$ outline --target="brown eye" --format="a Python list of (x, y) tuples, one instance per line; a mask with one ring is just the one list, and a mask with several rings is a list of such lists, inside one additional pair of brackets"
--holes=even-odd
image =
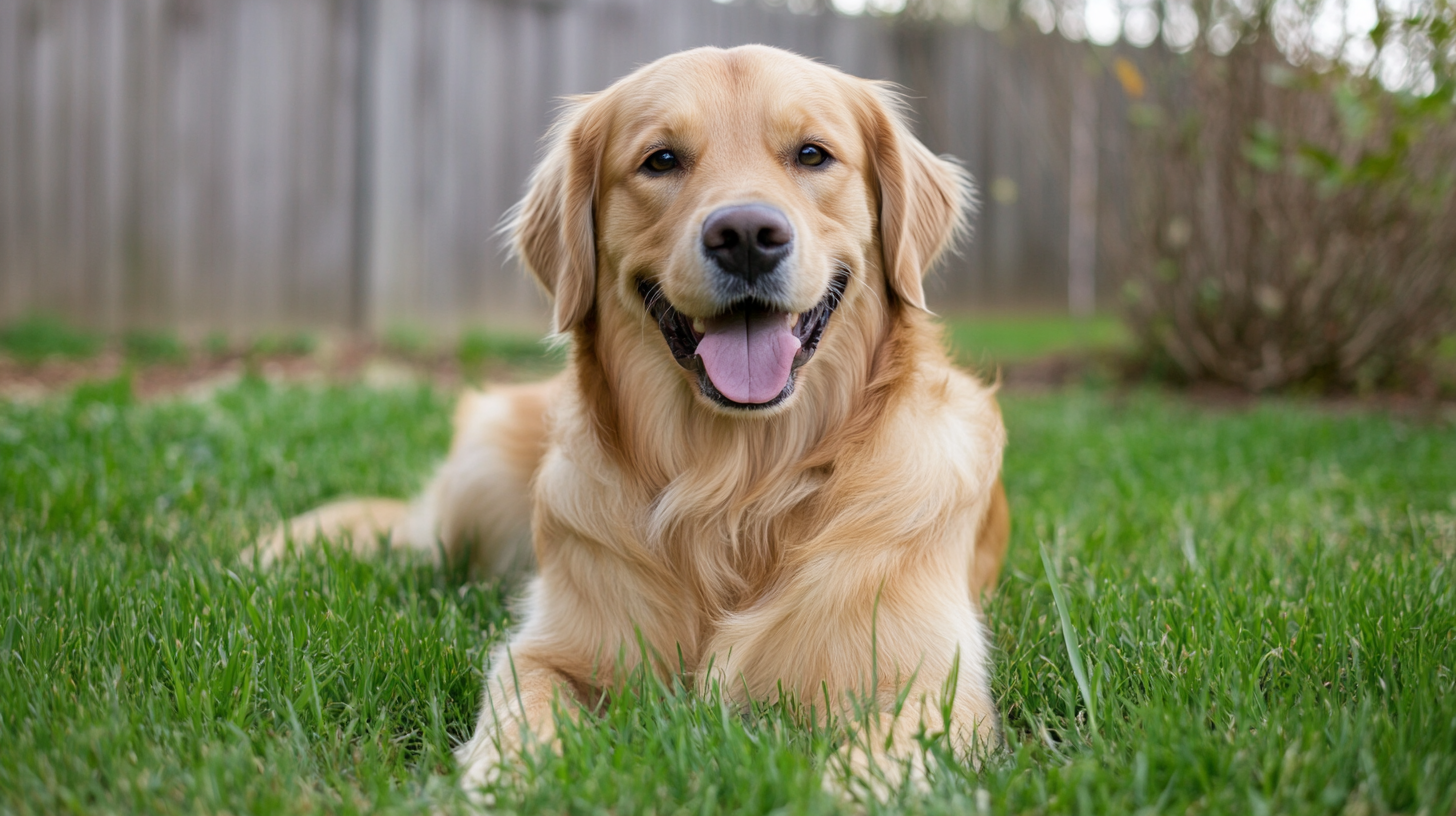
[(678, 166), (678, 160), (675, 154), (669, 150), (660, 150), (650, 155), (643, 164), (643, 168), (655, 173), (665, 173), (674, 169)]
[(815, 145), (807, 144), (798, 149), (798, 160), (799, 164), (812, 167), (822, 165), (829, 156), (822, 148)]

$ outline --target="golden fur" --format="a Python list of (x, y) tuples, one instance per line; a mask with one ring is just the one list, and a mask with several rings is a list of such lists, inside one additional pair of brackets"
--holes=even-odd
[[(686, 51), (646, 66), (598, 94), (572, 99), (549, 138), (550, 147), (510, 225), (519, 255), (554, 298), (554, 327), (572, 343), (567, 371), (549, 382), (466, 394), (460, 401), (450, 455), (424, 493), (411, 504), (368, 499), (339, 502), (294, 520), (259, 544), (262, 558), (275, 557), (291, 539), (350, 534), (362, 547), (387, 530), (397, 544), (468, 561), (477, 574), (496, 574), (534, 559), (535, 570), (510, 644), (493, 658), (476, 736), (459, 751), (467, 785), (483, 781), (526, 735), (550, 738), (554, 699), (591, 702), (642, 662), (664, 675), (683, 666), (701, 687), (717, 682), (729, 698), (774, 699), (782, 690), (847, 711), (855, 698), (884, 708), (909, 684), (905, 714), (875, 716), (852, 762), (868, 762), (865, 746), (908, 757), (918, 726), (942, 729), (939, 705), (947, 679), (955, 676), (949, 737), (961, 749), (995, 744), (999, 724), (990, 691), (990, 646), (977, 608), (980, 594), (993, 588), (1006, 547), (1009, 519), (999, 479), (1004, 432), (992, 389), (950, 366), (938, 329), (924, 310), (922, 276), (959, 230), (971, 196), (967, 177), (913, 139), (893, 96), (884, 88), (773, 48)], [(670, 353), (636, 286), (650, 278), (684, 315), (713, 315), (697, 241), (703, 218), (716, 207), (742, 201), (770, 202), (792, 219), (797, 245), (789, 296), (798, 311), (821, 301), (837, 266), (850, 270), (849, 287), (789, 400), (764, 411), (738, 412), (710, 403)], [(666, 182), (637, 172), (646, 154), (665, 143), (682, 155), (683, 171)], [(808, 139), (826, 146), (837, 164), (810, 172), (784, 159)]]

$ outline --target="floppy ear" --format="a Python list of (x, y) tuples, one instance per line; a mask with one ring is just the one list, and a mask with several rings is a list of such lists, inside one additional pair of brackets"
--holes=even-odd
[(594, 304), (596, 267), (593, 207), (606, 131), (604, 118), (593, 102), (597, 97), (575, 97), (548, 134), (548, 150), (530, 178), (527, 194), (506, 217), (505, 229), (512, 234), (515, 252), (554, 300), (553, 332), (569, 331), (588, 317)]
[(969, 211), (974, 207), (974, 190), (969, 174), (953, 162), (936, 156), (913, 136), (905, 122), (904, 104), (884, 85), (869, 86), (862, 125), (867, 135), (869, 154), (879, 186), (879, 231), (885, 274), (892, 291), (904, 301), (920, 309), (926, 309), (923, 278), (933, 264), (965, 228)]

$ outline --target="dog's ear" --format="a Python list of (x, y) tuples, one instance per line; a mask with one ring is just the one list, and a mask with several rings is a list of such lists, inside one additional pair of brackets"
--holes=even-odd
[(919, 309), (926, 309), (923, 280), (929, 269), (965, 228), (969, 212), (974, 205), (974, 191), (969, 174), (953, 162), (935, 155), (912, 134), (906, 123), (905, 105), (889, 86), (867, 83), (860, 113), (862, 132), (866, 134), (868, 153), (877, 180), (879, 196), (878, 224), (884, 272), (892, 292), (904, 301)]
[(573, 97), (547, 136), (548, 147), (542, 161), (532, 173), (525, 198), (509, 213), (504, 228), (512, 235), (515, 252), (553, 299), (553, 332), (567, 332), (587, 318), (594, 306), (596, 269), (594, 203), (607, 128), (600, 97)]

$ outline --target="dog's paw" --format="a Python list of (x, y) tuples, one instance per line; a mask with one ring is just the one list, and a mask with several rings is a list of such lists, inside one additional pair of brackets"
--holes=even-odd
[[(275, 526), (241, 554), (240, 560), (244, 565), (268, 568), (289, 555), (324, 540), (338, 543), (359, 556), (374, 554), (392, 540), (392, 528), (405, 517), (409, 507), (405, 502), (389, 499), (343, 499), (320, 507)], [(434, 555), (431, 551), (422, 549), (426, 556)]]
[(497, 806), (497, 795), (505, 770), (504, 758), (498, 744), (488, 739), (483, 746), (473, 741), (457, 749), (456, 756), (460, 768), (459, 785), (470, 804), (481, 812), (490, 812)]
[(270, 568), (289, 554), (292, 549), (290, 542), (296, 540), (291, 536), (288, 524), (280, 524), (256, 540), (254, 544), (244, 549), (239, 555), (239, 561), (243, 566), (264, 569)]
[(846, 805), (863, 805), (871, 802), (887, 804), (909, 792), (926, 792), (929, 788), (925, 752), (914, 747), (896, 751), (871, 751), (857, 741), (850, 741), (829, 758), (822, 780), (823, 790)]

